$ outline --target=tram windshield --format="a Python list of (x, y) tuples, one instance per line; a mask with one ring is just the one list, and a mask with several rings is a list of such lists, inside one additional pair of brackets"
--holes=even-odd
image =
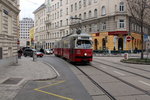
[(77, 40), (76, 47), (78, 48), (87, 49), (91, 49), (92, 47), (92, 42), (89, 40)]

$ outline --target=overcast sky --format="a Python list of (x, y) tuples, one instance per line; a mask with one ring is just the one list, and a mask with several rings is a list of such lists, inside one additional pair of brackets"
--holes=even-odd
[(29, 17), (34, 18), (33, 11), (35, 11), (40, 5), (44, 3), (45, 0), (20, 0), (20, 11), (21, 9), (20, 15), (20, 19), (24, 18), (25, 17)]

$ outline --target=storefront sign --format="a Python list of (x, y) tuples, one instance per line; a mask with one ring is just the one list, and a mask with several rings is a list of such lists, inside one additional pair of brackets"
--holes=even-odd
[(108, 36), (108, 32), (102, 32), (101, 31), (100, 36)]
[(112, 32), (108, 32), (109, 35), (117, 35), (122, 34), (123, 35), (127, 35), (129, 33), (126, 31), (114, 31)]

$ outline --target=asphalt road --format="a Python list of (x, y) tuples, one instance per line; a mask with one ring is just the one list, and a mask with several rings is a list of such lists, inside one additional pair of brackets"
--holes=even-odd
[(15, 98), (14, 100), (92, 100), (91, 96), (88, 93), (80, 82), (76, 76), (70, 69), (71, 65), (70, 67), (68, 63), (63, 60), (57, 57), (53, 56), (47, 56), (49, 57), (44, 57), (39, 60), (41, 60), (46, 63), (50, 66), (52, 66), (58, 71), (59, 75), (56, 79), (51, 80), (39, 81), (30, 81), (26, 83), (26, 84), (21, 90)]

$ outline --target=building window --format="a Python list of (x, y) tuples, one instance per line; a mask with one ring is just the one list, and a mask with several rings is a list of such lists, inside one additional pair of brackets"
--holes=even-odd
[(125, 11), (125, 9), (124, 2), (120, 2), (119, 11)]
[(66, 8), (66, 15), (68, 15), (68, 8)]
[(86, 19), (86, 12), (84, 12), (84, 19)]
[(60, 6), (62, 6), (62, 0), (60, 0)]
[(77, 3), (75, 3), (75, 12), (77, 9)]
[(97, 17), (97, 9), (95, 9), (94, 12), (94, 17)]
[(88, 4), (91, 5), (92, 1), (93, 0), (88, 0)]
[(81, 9), (82, 3), (81, 5), (81, 1), (79, 1), (79, 9)]
[(101, 8), (102, 14), (103, 16), (106, 15), (106, 10), (105, 6), (102, 6), (102, 10)]
[(97, 0), (94, 0), (94, 3), (97, 3)]
[(61, 8), (60, 13), (60, 17), (62, 17), (62, 12), (63, 12)]
[(62, 20), (60, 20), (60, 27), (62, 27)]
[(82, 19), (82, 15), (80, 14), (79, 13), (79, 18)]
[(92, 12), (90, 10), (89, 12), (89, 18), (93, 17), (92, 16)]
[(68, 19), (66, 19), (66, 25), (68, 25)]
[(83, 4), (85, 8), (86, 6), (86, 0), (83, 0)]
[(119, 28), (125, 28), (125, 20), (121, 19), (119, 21)]
[(71, 12), (73, 12), (73, 3), (71, 6)]
[(106, 22), (102, 22), (102, 30), (106, 30)]

